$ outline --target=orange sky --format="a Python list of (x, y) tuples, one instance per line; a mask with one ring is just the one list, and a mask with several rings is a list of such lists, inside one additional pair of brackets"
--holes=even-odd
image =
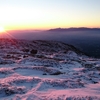
[(55, 28), (62, 27), (60, 28), (77, 27), (100, 27), (100, 8), (99, 3), (100, 5), (100, 0), (76, 0), (78, 1), (74, 0), (5, 0), (7, 1), (0, 0), (0, 27), (4, 27), (7, 30), (12, 30), (29, 29), (46, 29)]

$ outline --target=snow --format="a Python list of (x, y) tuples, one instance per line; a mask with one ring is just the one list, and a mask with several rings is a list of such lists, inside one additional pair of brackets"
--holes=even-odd
[[(0, 49), (0, 100), (100, 100), (100, 59), (91, 58), (77, 53), (69, 46), (59, 42), (45, 41), (33, 41), (35, 42), (27, 41), (17, 41), (17, 46), (19, 46), (18, 48), (10, 43), (10, 41), (6, 40), (2, 42), (0, 42), (2, 45), (2, 49)], [(21, 50), (26, 48), (28, 47), (28, 49), (37, 49), (39, 50), (37, 54), (33, 55), (29, 54), (29, 52), (25, 53)], [(65, 50), (68, 49), (67, 51)]]

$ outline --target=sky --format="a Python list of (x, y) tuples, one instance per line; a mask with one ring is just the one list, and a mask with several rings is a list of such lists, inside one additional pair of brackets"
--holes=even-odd
[(0, 0), (0, 27), (4, 27), (6, 31), (7, 30), (19, 30), (36, 29), (42, 29), (40, 30), (55, 28), (61, 27), (59, 28), (79, 27), (95, 27), (100, 28), (100, 0)]

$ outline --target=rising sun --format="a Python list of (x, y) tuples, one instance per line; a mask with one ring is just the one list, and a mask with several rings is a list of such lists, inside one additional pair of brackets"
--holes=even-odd
[(3, 27), (0, 27), (0, 33), (4, 32), (5, 31)]

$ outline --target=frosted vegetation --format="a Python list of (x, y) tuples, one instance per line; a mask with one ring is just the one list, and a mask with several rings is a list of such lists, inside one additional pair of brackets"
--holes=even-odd
[(4, 39), (0, 39), (0, 100), (100, 100), (100, 59), (91, 58), (85, 55), (74, 47), (60, 42), (50, 41), (32, 41)]

